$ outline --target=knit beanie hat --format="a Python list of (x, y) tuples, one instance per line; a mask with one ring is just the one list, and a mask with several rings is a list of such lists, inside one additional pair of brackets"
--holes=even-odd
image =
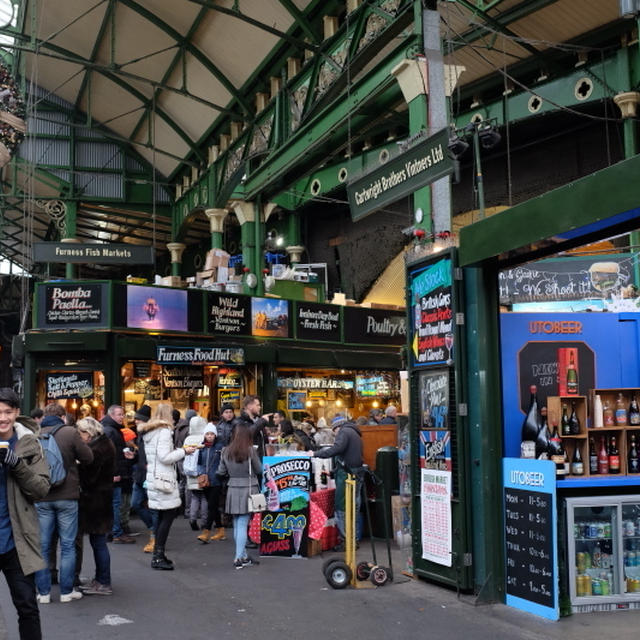
[(145, 422), (149, 422), (151, 415), (151, 407), (148, 405), (142, 405), (139, 410), (136, 411), (134, 415), (134, 419), (139, 420)]
[(221, 413), (222, 413), (227, 410), (235, 411), (234, 410), (234, 408), (232, 404), (230, 403), (223, 403), (221, 407)]

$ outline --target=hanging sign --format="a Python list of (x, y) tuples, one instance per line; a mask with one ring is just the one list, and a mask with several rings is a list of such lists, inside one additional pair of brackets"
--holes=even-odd
[(93, 395), (93, 375), (90, 371), (86, 373), (58, 373), (46, 375), (46, 383), (47, 397), (51, 399), (73, 399), (86, 398)]
[(307, 543), (309, 520), (311, 458), (307, 456), (264, 456), (263, 461), (263, 485), (266, 496), (267, 511), (263, 512), (261, 518), (260, 555), (267, 556), (303, 557), (307, 555)]
[(168, 389), (183, 389), (204, 388), (203, 368), (191, 366), (164, 366), (162, 374), (164, 387)]
[(386, 162), (385, 164), (350, 183), (347, 188), (352, 220), (357, 221), (376, 210), (402, 198), (454, 171), (454, 163), (447, 153), (449, 134), (446, 128)]
[(104, 244), (91, 244), (52, 242), (33, 242), (34, 262), (65, 263), (148, 265), (154, 264), (153, 246), (149, 245), (118, 244), (114, 243)]
[(444, 257), (432, 262), (418, 272), (412, 272), (410, 288), (412, 311), (412, 338), (411, 343), (415, 366), (447, 363), (453, 364), (454, 330), (452, 301), (452, 266), (450, 257)]
[(406, 344), (406, 318), (404, 312), (380, 309), (365, 309), (354, 307), (344, 307), (344, 332), (345, 343), (401, 345)]
[(278, 388), (301, 389), (354, 389), (354, 382), (353, 378), (342, 378), (336, 377), (332, 378), (310, 377), (284, 377), (276, 379)]
[(298, 302), (296, 305), (296, 338), (306, 340), (340, 341), (340, 307), (337, 305), (330, 305), (314, 303), (308, 303)]
[(215, 347), (193, 346), (157, 346), (156, 362), (160, 364), (209, 364), (213, 365), (232, 364), (240, 365), (244, 363), (244, 349), (240, 347)]
[(108, 288), (107, 283), (76, 283), (72, 284), (58, 283), (46, 283), (37, 285), (37, 296), (38, 308), (36, 328), (98, 328), (107, 326)]

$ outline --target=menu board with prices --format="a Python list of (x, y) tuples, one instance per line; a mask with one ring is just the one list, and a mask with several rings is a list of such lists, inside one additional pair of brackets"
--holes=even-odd
[(439, 364), (452, 364), (454, 355), (454, 336), (455, 332), (453, 307), (452, 264), (450, 257), (442, 257), (409, 274), (410, 281), (411, 329), (411, 347), (415, 366)]
[(104, 283), (76, 283), (72, 284), (58, 283), (52, 284), (47, 283), (39, 285), (37, 290), (38, 310), (36, 328), (95, 328), (107, 326), (108, 290), (108, 285)]
[(555, 484), (555, 464), (549, 461), (508, 458), (503, 460), (504, 482), (504, 505), (506, 576), (506, 604), (551, 619), (558, 619), (556, 532)]
[(438, 564), (450, 567), (452, 566), (452, 527), (451, 494), (451, 472), (432, 469), (421, 469), (421, 487), (420, 491), (421, 507), (422, 558)]

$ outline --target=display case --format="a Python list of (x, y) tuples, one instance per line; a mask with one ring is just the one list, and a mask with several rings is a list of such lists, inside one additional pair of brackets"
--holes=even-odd
[(567, 512), (569, 592), (573, 611), (580, 612), (627, 609), (640, 609), (640, 495), (620, 496), (566, 498)]

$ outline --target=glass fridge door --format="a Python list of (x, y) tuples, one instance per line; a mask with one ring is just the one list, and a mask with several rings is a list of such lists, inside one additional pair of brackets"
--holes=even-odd
[(622, 508), (622, 538), (623, 548), (624, 584), (627, 593), (640, 593), (640, 503), (623, 503)]
[(576, 570), (575, 593), (576, 597), (587, 597), (608, 596), (620, 593), (619, 566), (616, 539), (618, 535), (618, 506), (610, 505), (576, 506), (574, 512), (574, 524), (575, 566)]

